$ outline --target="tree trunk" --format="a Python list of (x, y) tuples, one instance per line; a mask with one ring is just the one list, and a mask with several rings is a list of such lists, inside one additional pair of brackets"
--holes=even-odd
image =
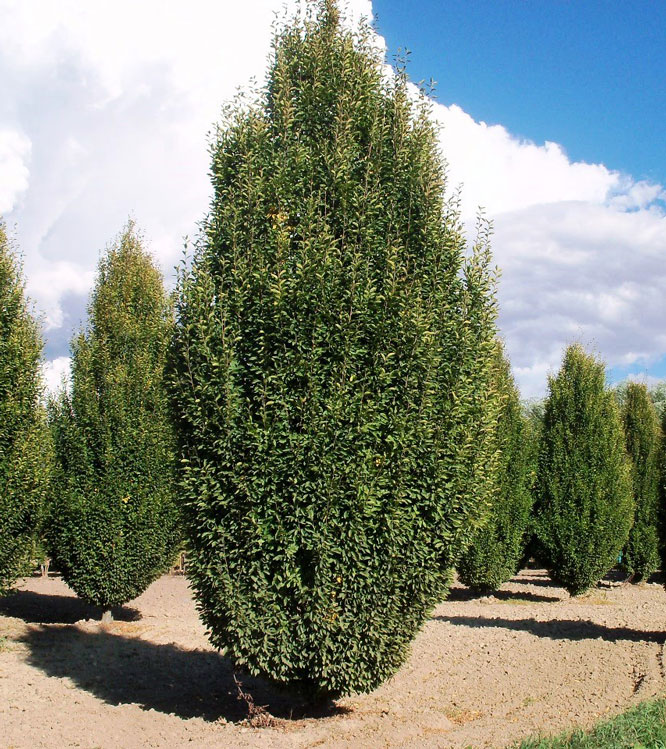
[(46, 557), (42, 563), (40, 564), (41, 576), (44, 577), (48, 577), (50, 562), (51, 561), (49, 557)]

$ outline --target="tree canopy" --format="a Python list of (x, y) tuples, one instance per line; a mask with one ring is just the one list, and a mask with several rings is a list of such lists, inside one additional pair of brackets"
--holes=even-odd
[(181, 492), (185, 501), (190, 577), (211, 641), (253, 672), (329, 694), (371, 690), (397, 670), (431, 607), (445, 596), (452, 569), (485, 511), (491, 484), (485, 470), (495, 457), (489, 436), (497, 413), (490, 376), (495, 330), (494, 284), (487, 231), (482, 226), (477, 243), (468, 251), (455, 204), (445, 202), (445, 175), (427, 102), (413, 95), (403, 69), (388, 77), (367, 25), (351, 30), (342, 24), (336, 2), (320, 2), (276, 31), (267, 85), (255, 98), (230, 105), (212, 143), (213, 202), (190, 268), (184, 269), (179, 281), (172, 389), (181, 445)]

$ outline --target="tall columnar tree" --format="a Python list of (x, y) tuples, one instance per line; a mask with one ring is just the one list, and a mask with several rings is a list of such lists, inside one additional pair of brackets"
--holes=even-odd
[(132, 221), (100, 260), (97, 280), (90, 304), (88, 328), (73, 340), (71, 392), (63, 391), (49, 409), (58, 465), (48, 525), (50, 550), (67, 583), (85, 600), (108, 611), (138, 596), (172, 561), (179, 538), (179, 519), (174, 496), (174, 439), (164, 381), (165, 362), (173, 327), (172, 305), (164, 290), (162, 275), (144, 248)]
[(191, 268), (180, 277), (174, 356), (174, 400), (179, 416), (182, 462), (181, 491), (186, 505), (190, 578), (213, 643), (249, 669), (285, 683), (304, 683), (314, 692), (336, 694), (373, 689), (399, 667), (430, 608), (445, 596), (450, 572), (485, 509), (489, 487), (485, 468), (495, 460), (490, 439), (496, 411), (489, 379), (495, 329), (494, 277), (489, 269), (488, 233), (484, 231), (467, 259), (458, 213), (444, 202), (444, 174), (437, 148), (437, 135), (424, 100), (415, 103), (402, 69), (388, 79), (367, 26), (349, 32), (341, 23), (335, 2), (325, 0), (278, 31), (267, 86), (253, 103), (231, 107), (212, 145), (214, 198)]
[(578, 344), (567, 348), (560, 373), (549, 381), (549, 396), (546, 403), (537, 484), (538, 517), (536, 527), (539, 546), (552, 577), (575, 596), (599, 581), (614, 565), (627, 539), (633, 521), (634, 505), (632, 497), (631, 476), (620, 414), (613, 394), (605, 389), (604, 364), (584, 351)]
[(458, 564), (458, 571), (461, 581), (472, 588), (485, 593), (495, 590), (514, 575), (523, 557), (527, 540), (526, 535), (533, 502), (532, 486), (534, 477), (532, 455), (533, 450), (529, 424), (523, 414), (518, 391), (511, 374), (509, 362), (504, 354), (502, 346), (498, 342), (494, 372), (495, 385), (501, 401), (496, 434), (496, 447), (499, 457), (496, 473), (496, 492), (485, 524), (479, 531)]
[(645, 578), (657, 569), (660, 561), (658, 528), (659, 516), (659, 463), (661, 448), (661, 428), (656, 411), (645, 385), (629, 383), (626, 389), (622, 413), (625, 431), (627, 451), (632, 462), (633, 493), (635, 508), (634, 522), (622, 556), (622, 564), (635, 581)]
[(6, 592), (20, 574), (25, 573), (33, 549), (45, 496), (48, 490), (52, 465), (50, 440), (40, 402), (42, 342), (38, 325), (31, 313), (25, 294), (21, 268), (6, 232), (4, 224), (0, 221), (0, 593)]

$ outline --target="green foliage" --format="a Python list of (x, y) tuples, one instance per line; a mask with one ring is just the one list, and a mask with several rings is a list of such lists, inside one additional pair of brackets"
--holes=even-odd
[(650, 397), (660, 418), (666, 415), (666, 383), (662, 382), (648, 389)]
[(181, 490), (186, 504), (189, 540), (188, 571), (211, 641), (253, 672), (329, 694), (371, 690), (397, 670), (431, 607), (445, 596), (452, 568), (484, 514), (492, 483), (485, 469), (495, 459), (490, 438), (496, 410), (489, 381), (495, 330), (494, 282), (485, 228), (468, 259), (456, 206), (444, 206), (444, 170), (437, 154), (437, 136), (425, 101), (413, 102), (403, 70), (387, 80), (369, 29), (343, 31), (334, 2), (322, 2), (277, 32), (267, 88), (254, 103), (230, 108), (212, 146), (214, 199), (191, 269), (181, 274), (174, 351), (174, 401), (179, 417), (182, 458)]
[(42, 341), (37, 324), (30, 312), (25, 296), (20, 266), (10, 245), (4, 226), (0, 221), (0, 593), (6, 592), (19, 576), (27, 571), (49, 483), (52, 466), (50, 437), (45, 426), (43, 410), (40, 406)]
[(530, 432), (533, 438), (537, 443), (540, 439), (543, 423), (545, 408), (545, 399), (530, 399), (521, 402), (521, 411), (523, 416), (530, 426)]
[(642, 703), (611, 719), (602, 721), (589, 732), (578, 729), (572, 733), (552, 738), (536, 738), (523, 741), (520, 745), (520, 749), (666, 749), (666, 700), (661, 699)]
[(538, 514), (538, 499), (535, 492), (535, 487), (543, 426), (545, 399), (529, 399), (521, 402), (521, 411), (526, 423), (524, 448), (529, 462), (530, 486), (532, 494), (532, 507), (525, 531), (525, 547), (522, 556), (518, 562), (515, 569), (516, 574), (526, 566), (530, 559), (534, 557), (539, 565), (543, 555), (540, 551), (538, 541), (535, 534), (535, 518)]
[[(662, 418), (666, 413), (666, 383), (660, 382), (649, 386), (646, 385), (648, 394), (651, 401), (655, 408), (659, 418)], [(634, 383), (626, 380), (614, 386), (613, 390), (621, 407), (624, 407), (626, 400), (629, 387)]]
[(518, 392), (510, 371), (510, 365), (503, 352), (502, 346), (498, 342), (494, 372), (495, 387), (501, 400), (496, 435), (496, 445), (499, 455), (496, 473), (496, 491), (486, 523), (480, 530), (458, 564), (459, 577), (465, 585), (484, 593), (495, 590), (514, 575), (523, 557), (533, 501), (532, 486), (534, 480), (530, 426), (523, 415)]
[(635, 505), (634, 522), (622, 558), (623, 567), (638, 580), (646, 577), (656, 570), (660, 562), (659, 553), (658, 523), (659, 519), (659, 462), (661, 450), (661, 429), (658, 417), (645, 385), (628, 383), (624, 405), (622, 413), (625, 431), (627, 451), (632, 462), (633, 494)]
[(585, 353), (578, 344), (567, 348), (561, 370), (556, 377), (549, 379), (549, 396), (546, 402), (537, 483), (537, 506), (536, 531), (540, 550), (552, 577), (575, 596), (599, 581), (614, 564), (627, 539), (633, 519), (634, 506), (632, 498), (631, 477), (620, 414), (613, 394), (605, 389), (604, 363)]
[(179, 525), (174, 496), (174, 440), (164, 382), (165, 361), (173, 325), (172, 304), (165, 294), (161, 274), (141, 245), (141, 241), (131, 222), (99, 263), (98, 277), (89, 308), (89, 328), (74, 339), (72, 346), (72, 392), (63, 392), (49, 407), (58, 465), (48, 527), (49, 550), (68, 584), (85, 600), (108, 609), (123, 604), (140, 594), (172, 562), (179, 539)]

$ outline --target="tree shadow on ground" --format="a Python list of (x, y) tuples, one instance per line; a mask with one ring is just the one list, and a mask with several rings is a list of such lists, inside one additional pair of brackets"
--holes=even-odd
[(534, 602), (556, 602), (561, 600), (561, 596), (557, 596), (543, 595), (526, 591), (498, 590), (493, 593), (493, 597), (503, 601), (522, 600)]
[(659, 584), (663, 585), (665, 581), (663, 573), (659, 571), (652, 573), (646, 578), (633, 576), (625, 570), (615, 568), (608, 573), (599, 583), (599, 587), (617, 587), (623, 585), (633, 585), (638, 586), (646, 583), (653, 584)]
[(552, 639), (580, 640), (589, 639), (601, 639), (613, 642), (620, 640), (639, 642), (652, 642), (662, 645), (666, 640), (666, 632), (660, 631), (645, 631), (622, 627), (608, 627), (589, 620), (557, 620), (541, 621), (534, 619), (513, 619), (458, 616), (443, 616), (439, 615), (432, 618), (458, 626), (464, 626), (472, 628), (491, 627), (526, 631), (536, 636)]
[[(525, 568), (521, 573), (512, 578), (511, 583), (522, 585), (530, 585), (548, 587), (562, 587), (551, 579), (547, 572), (543, 568), (535, 569), (531, 569)], [(629, 576), (627, 572), (616, 566), (608, 572), (599, 582), (597, 586), (603, 588), (612, 588), (624, 583), (628, 580)], [(657, 571), (649, 576), (647, 580), (637, 580), (634, 582), (639, 583), (643, 582), (664, 584), (666, 580), (662, 571)]]
[[(79, 597), (53, 594), (46, 594), (20, 590), (0, 599), (0, 614), (21, 619), (28, 623), (59, 624), (71, 624), (84, 619), (100, 620), (102, 613), (102, 608), (85, 603)], [(125, 606), (113, 609), (114, 618), (120, 621), (135, 621), (141, 618), (140, 612), (134, 608)]]
[[(232, 661), (213, 651), (183, 649), (174, 644), (157, 644), (104, 631), (89, 632), (74, 628), (34, 627), (22, 638), (30, 650), (28, 662), (50, 676), (61, 678), (68, 677), (79, 686), (110, 705), (137, 704), (146, 710), (154, 710), (186, 719), (197, 717), (213, 722), (221, 718), (234, 723), (248, 718), (247, 704), (239, 699)], [(290, 719), (328, 717), (348, 711), (329, 700), (315, 704), (301, 696), (261, 679), (247, 675), (239, 676), (243, 690), (252, 696), (255, 705), (265, 707), (272, 717)]]
[(538, 574), (529, 569), (528, 573), (513, 577), (510, 582), (514, 584), (539, 586), (544, 587), (551, 587), (555, 588), (559, 587), (546, 573)]
[(476, 591), (472, 589), (464, 587), (452, 587), (446, 601), (467, 601), (483, 599), (487, 597), (490, 601), (493, 598), (504, 601), (519, 600), (523, 600), (533, 602), (554, 602), (562, 599), (557, 596), (550, 596), (524, 591), (498, 590), (487, 593)]
[(469, 601), (481, 598), (483, 598), (486, 594), (475, 591), (471, 588), (454, 586), (449, 591), (446, 600), (447, 602), (456, 601)]
[(598, 585), (603, 586), (603, 584), (609, 585), (614, 584), (622, 583), (628, 580), (630, 576), (628, 572), (619, 568), (613, 568), (599, 581)]

